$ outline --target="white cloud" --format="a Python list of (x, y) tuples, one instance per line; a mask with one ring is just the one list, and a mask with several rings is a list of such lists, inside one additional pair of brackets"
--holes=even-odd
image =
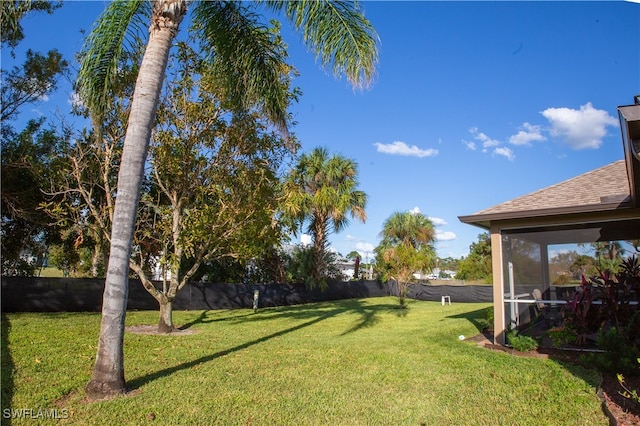
[(41, 117), (44, 116), (40, 109), (36, 108), (33, 108), (29, 111)]
[(415, 207), (409, 211), (412, 214), (417, 214), (421, 213), (420, 209), (417, 206)]
[(550, 135), (560, 137), (575, 150), (584, 149), (596, 149), (600, 147), (603, 139), (607, 133), (607, 126), (615, 126), (619, 123), (615, 118), (610, 116), (606, 111), (593, 108), (590, 102), (581, 106), (579, 110), (567, 108), (548, 108), (540, 113), (551, 123)]
[(306, 234), (302, 234), (300, 238), (301, 243), (303, 246), (307, 246), (311, 245), (311, 243), (312, 239), (310, 235)]
[(429, 157), (434, 156), (438, 154), (438, 149), (421, 149), (415, 145), (409, 146), (405, 143), (400, 141), (395, 141), (390, 144), (375, 143), (378, 152), (393, 155), (399, 155), (420, 157)]
[(509, 142), (514, 145), (531, 145), (531, 142), (536, 141), (542, 141), (546, 140), (546, 137), (542, 135), (542, 131), (541, 126), (537, 125), (532, 125), (526, 121), (521, 128), (524, 130), (520, 130), (516, 135), (512, 135), (509, 139)]
[(365, 242), (357, 242), (354, 247), (355, 249), (356, 250), (362, 254), (373, 253), (374, 249), (375, 248), (373, 244)]
[(456, 234), (450, 231), (442, 231), (436, 230), (436, 234), (435, 236), (437, 241), (446, 241), (455, 240), (456, 238)]
[(515, 159), (515, 155), (512, 150), (506, 147), (499, 147), (495, 149), (494, 149), (493, 153), (496, 155), (505, 156), (508, 160), (512, 161)]
[(463, 143), (466, 145), (467, 149), (474, 151), (477, 149), (476, 145), (474, 142), (470, 141), (463, 140)]
[(69, 96), (67, 100), (68, 104), (75, 108), (80, 108), (84, 107), (84, 104), (78, 93), (74, 91)]
[(447, 223), (444, 219), (433, 217), (428, 217), (428, 219), (432, 222), (434, 226), (440, 226), (447, 225)]
[(473, 136), (475, 140), (482, 142), (483, 152), (488, 152), (488, 149), (500, 145), (500, 141), (491, 138), (484, 133), (479, 131), (477, 127), (473, 127), (468, 130)]

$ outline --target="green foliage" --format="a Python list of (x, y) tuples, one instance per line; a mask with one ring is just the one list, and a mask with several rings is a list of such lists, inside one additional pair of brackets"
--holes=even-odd
[(316, 266), (315, 253), (313, 247), (296, 246), (287, 262), (286, 268), (288, 281), (295, 283), (304, 283), (307, 288), (315, 288), (326, 289), (328, 278), (335, 279), (341, 279), (339, 270), (334, 266), (337, 258), (336, 254), (327, 250), (323, 251), (322, 263), (326, 265), (325, 275), (318, 280), (313, 278), (313, 271)]
[(538, 342), (530, 336), (524, 335), (519, 334), (517, 330), (511, 330), (507, 332), (507, 340), (510, 345), (516, 350), (522, 352), (527, 352), (535, 350), (538, 348)]
[(330, 155), (326, 148), (319, 147), (307, 154), (303, 154), (294, 167), (285, 178), (283, 193), (282, 212), (282, 220), (296, 232), (302, 228), (304, 224), (308, 224), (307, 231), (313, 238), (313, 267), (309, 272), (311, 281), (320, 282), (326, 278), (328, 264), (325, 259), (327, 250), (329, 232), (339, 232), (349, 224), (349, 217), (364, 222), (366, 221), (366, 212), (367, 194), (359, 190), (357, 163), (351, 159), (342, 156), (338, 154)]
[[(634, 367), (635, 360), (640, 353), (640, 307), (637, 303), (637, 296), (640, 292), (640, 264), (634, 255), (622, 260), (616, 275), (606, 270), (599, 275), (590, 279), (583, 278), (581, 288), (565, 306), (564, 323), (575, 331), (578, 344), (584, 344), (588, 336), (598, 333), (597, 345), (606, 353), (590, 355), (589, 359), (596, 367), (605, 371), (617, 372), (626, 372)], [(597, 299), (602, 304), (594, 304)]]
[(613, 327), (605, 331), (601, 331), (598, 335), (596, 343), (599, 348), (606, 352), (600, 353), (593, 353), (589, 354), (585, 357), (588, 362), (595, 366), (598, 370), (612, 373), (633, 374), (637, 374), (637, 359), (640, 354), (636, 348), (628, 344), (626, 336), (616, 328)]
[(408, 283), (413, 280), (413, 274), (430, 269), (434, 266), (436, 257), (433, 243), (435, 239), (435, 232), (432, 222), (421, 213), (407, 212), (395, 212), (384, 222), (381, 234), (383, 241), (375, 248), (376, 258), (376, 267), (384, 280), (392, 279), (397, 282), (399, 304), (404, 307), (405, 298), (408, 291)]
[[(44, 128), (45, 118), (29, 121), (23, 130), (16, 132), (10, 123), (25, 105), (39, 103), (42, 98), (56, 89), (59, 78), (68, 70), (68, 64), (56, 50), (43, 54), (28, 49), (24, 63), (9, 70), (2, 70), (2, 80), (0, 108), (1, 154), (1, 199), (2, 225), (1, 229), (2, 275), (32, 275), (44, 256), (47, 245), (57, 240), (57, 231), (45, 213), (37, 208), (45, 200), (44, 191), (49, 190), (49, 181), (57, 168), (56, 155), (62, 141), (53, 129)], [(20, 21), (26, 15), (37, 10), (51, 13), (60, 6), (60, 2), (36, 1), (0, 1), (2, 44), (10, 47), (13, 56), (13, 49), (25, 38)]]
[(491, 244), (490, 235), (487, 233), (478, 234), (478, 241), (470, 244), (470, 252), (468, 256), (459, 261), (458, 266), (458, 270), (456, 276), (457, 279), (466, 280), (484, 280), (489, 283), (492, 282), (492, 271)]
[[(626, 385), (625, 380), (623, 374), (617, 374), (618, 381), (623, 389), (621, 393), (624, 397), (632, 400), (639, 404), (640, 404), (640, 389), (631, 389)], [(640, 358), (638, 358), (637, 361), (640, 365)]]
[(62, 5), (62, 1), (36, 0), (23, 0), (15, 1), (4, 1), (0, 2), (0, 11), (1, 15), (0, 22), (1, 26), (0, 33), (2, 45), (6, 43), (13, 50), (24, 38), (24, 33), (20, 22), (24, 16), (30, 13), (39, 11), (51, 14), (56, 9)]
[(441, 270), (445, 270), (458, 271), (459, 267), (460, 259), (455, 259), (451, 257), (446, 257), (448, 258), (438, 258), (438, 265)]
[(493, 331), (494, 327), (494, 307), (490, 307), (485, 310), (485, 318), (482, 320), (484, 324), (484, 329), (488, 330), (489, 331)]
[(330, 67), (335, 76), (346, 75), (347, 79), (354, 88), (363, 88), (371, 85), (375, 76), (375, 67), (378, 56), (378, 48), (379, 38), (370, 22), (366, 20), (364, 12), (360, 7), (359, 3), (323, 1), (300, 2), (296, 1), (289, 2), (267, 1), (268, 6), (278, 10), (282, 10), (287, 18), (302, 35), (304, 42), (315, 54), (317, 60), (326, 68)]
[(566, 325), (554, 327), (547, 331), (548, 335), (552, 341), (553, 346), (557, 348), (565, 345), (569, 343), (574, 343), (576, 340), (576, 334), (570, 326)]
[(347, 259), (354, 260), (355, 262), (356, 258), (360, 257), (360, 256), (359, 252), (354, 250), (355, 251), (352, 251), (344, 257), (346, 257)]
[(44, 128), (44, 119), (29, 121), (25, 129), (17, 134), (3, 124), (1, 147), (1, 200), (2, 222), (1, 236), (2, 252), (2, 275), (31, 275), (36, 265), (31, 259), (42, 259), (47, 245), (58, 241), (58, 231), (46, 213), (38, 208), (46, 199), (45, 193), (49, 188), (50, 182), (62, 165), (58, 158), (58, 153), (61, 149), (62, 140), (52, 129)]
[(78, 253), (72, 247), (68, 247), (68, 245), (62, 244), (57, 245), (50, 246), (48, 257), (50, 265), (55, 267), (62, 271), (64, 277), (68, 277), (76, 267), (80, 259)]

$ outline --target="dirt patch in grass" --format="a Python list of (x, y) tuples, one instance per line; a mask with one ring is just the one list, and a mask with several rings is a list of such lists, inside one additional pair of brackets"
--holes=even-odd
[[(609, 374), (603, 374), (602, 381), (597, 393), (602, 401), (603, 406), (603, 410), (610, 420), (612, 425), (623, 426), (636, 426), (640, 425), (640, 404), (622, 395), (623, 389), (620, 385), (615, 375)], [(560, 349), (540, 347), (538, 350), (527, 352), (520, 352), (508, 347), (492, 343), (493, 337), (487, 333), (482, 333), (465, 340), (475, 342), (480, 346), (493, 350), (503, 351), (518, 356), (527, 357), (531, 357), (556, 360), (582, 366), (586, 368), (581, 359), (582, 354), (578, 351), (565, 351)], [(640, 390), (640, 376), (633, 377), (625, 377), (625, 383), (628, 389), (633, 389)]]
[(130, 326), (125, 328), (125, 331), (134, 334), (155, 335), (174, 336), (191, 335), (196, 334), (194, 330), (190, 328), (182, 329), (178, 328), (174, 328), (172, 332), (168, 333), (162, 333), (158, 331), (158, 325), (137, 325), (135, 326)]

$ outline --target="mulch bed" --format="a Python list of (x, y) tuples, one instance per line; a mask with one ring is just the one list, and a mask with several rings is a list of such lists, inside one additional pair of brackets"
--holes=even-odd
[[(601, 383), (597, 393), (602, 401), (603, 411), (609, 417), (611, 426), (636, 426), (640, 425), (640, 404), (620, 394), (623, 390), (614, 374), (603, 374)], [(474, 341), (480, 346), (493, 350), (498, 350), (506, 352), (516, 356), (552, 359), (560, 361), (584, 366), (580, 360), (581, 354), (577, 351), (564, 351), (560, 349), (542, 347), (535, 351), (525, 352), (520, 352), (504, 346), (491, 343), (493, 336), (482, 334), (466, 340)], [(633, 377), (625, 377), (625, 384), (630, 389), (640, 390), (640, 376)]]

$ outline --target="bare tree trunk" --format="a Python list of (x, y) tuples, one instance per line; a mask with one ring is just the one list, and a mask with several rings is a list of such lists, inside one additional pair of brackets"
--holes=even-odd
[(163, 294), (159, 303), (160, 307), (160, 311), (158, 327), (158, 332), (163, 333), (170, 333), (175, 330), (172, 321), (173, 300), (169, 298)]
[(92, 259), (91, 273), (93, 278), (99, 277), (98, 276), (98, 272), (100, 262), (103, 257), (102, 254), (102, 246), (101, 242), (97, 243), (94, 247)]
[(148, 44), (141, 65), (133, 96), (118, 178), (116, 203), (114, 209), (109, 260), (107, 269), (103, 299), (101, 326), (96, 359), (91, 380), (85, 389), (88, 399), (102, 399), (126, 392), (124, 372), (124, 357), (123, 352), (124, 328), (128, 295), (128, 278), (131, 246), (149, 142), (168, 59), (169, 51), (181, 20), (186, 12), (186, 5), (182, 4), (182, 8), (173, 10), (178, 12), (178, 16), (170, 16), (162, 11), (162, 1), (155, 4)]

